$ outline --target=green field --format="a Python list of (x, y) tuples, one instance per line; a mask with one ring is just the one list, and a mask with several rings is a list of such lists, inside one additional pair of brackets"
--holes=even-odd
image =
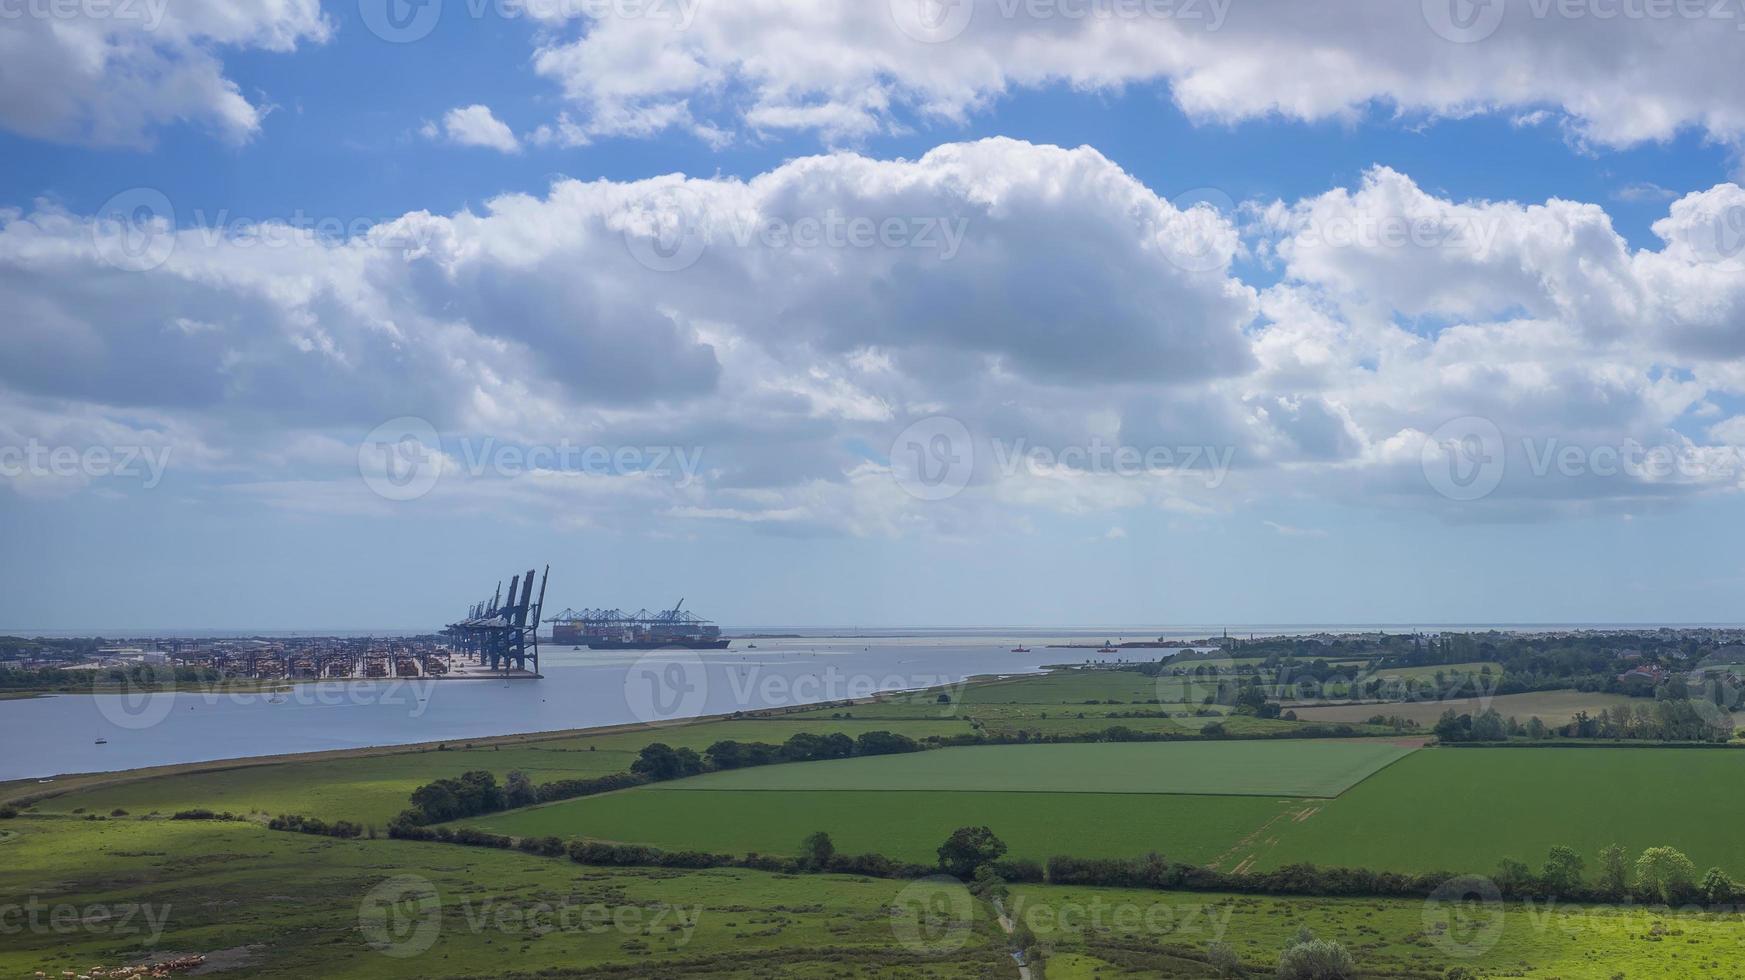
[(1007, 792), (1281, 795), (1299, 797), (1331, 797), (1414, 750), (1415, 744), (1376, 739), (1304, 740), (1266, 741), (1200, 741), (1132, 743), (1082, 743), (961, 747), (909, 754), (761, 767), (710, 773), (661, 785), (653, 791), (668, 793), (719, 790), (918, 790)]
[(1328, 803), (1309, 820), (1284, 826), (1275, 846), (1257, 849), (1260, 867), (1276, 867), (1296, 861), (1402, 871), (1491, 872), (1502, 857), (1515, 857), (1536, 867), (1552, 845), (1570, 845), (1586, 856), (1591, 869), (1600, 848), (1617, 842), (1633, 856), (1648, 846), (1669, 845), (1686, 852), (1701, 870), (1716, 865), (1745, 878), (1745, 784), (1745, 751), (1717, 749), (1550, 748), (1450, 749), (1422, 750)]
[(1499, 696), (1487, 699), (1460, 699), (1370, 704), (1311, 706), (1295, 706), (1291, 708), (1303, 721), (1340, 722), (1357, 723), (1376, 715), (1404, 717), (1425, 726), (1433, 725), (1445, 711), (1453, 710), (1458, 714), (1478, 714), (1487, 708), (1494, 709), (1505, 718), (1514, 717), (1523, 723), (1533, 716), (1550, 725), (1566, 724), (1579, 710), (1592, 715), (1616, 705), (1632, 706), (1652, 703), (1643, 699), (1610, 694), (1569, 691), (1549, 691)]
[[(649, 869), (599, 869), (511, 852), (383, 840), (340, 841), (267, 831), (257, 825), (207, 822), (28, 818), (13, 822), (23, 839), (0, 867), (0, 896), (78, 911), (78, 922), (55, 929), (24, 928), (16, 913), (0, 946), (0, 976), (81, 973), (172, 953), (204, 952), (227, 976), (401, 978), (501, 976), (510, 972), (575, 976), (580, 971), (618, 968), (619, 975), (838, 976), (845, 965), (912, 976), (980, 977), (1000, 968), (997, 929), (985, 914), (976, 919), (961, 948), (930, 964), (896, 942), (890, 906), (906, 882), (827, 876), (792, 877), (729, 869), (682, 873)], [(429, 884), (433, 900), (390, 912), (374, 888), (407, 873)], [(429, 934), (428, 950), (394, 956), (367, 944), (372, 936), (412, 940)], [(123, 923), (115, 906), (144, 903), (164, 931), (154, 944), (142, 912)], [(112, 907), (108, 920), (85, 916), (96, 904)], [(437, 922), (430, 934), (409, 926)]]
[(1301, 927), (1348, 946), (1363, 976), (1439, 978), (1453, 965), (1480, 977), (1525, 976), (1567, 980), (1666, 977), (1745, 978), (1745, 965), (1736, 954), (1743, 934), (1738, 916), (1579, 906), (1537, 907), (1515, 904), (1461, 910), (1423, 901), (1284, 898), (1130, 890), (1019, 886), (1007, 902), (1008, 911), (1056, 951), (1046, 962), (1049, 980), (1119, 976), (1202, 977), (1210, 975), (1205, 966), (1186, 957), (1202, 955), (1212, 941), (1230, 944), (1251, 976), (1270, 976), (1279, 952)]
[(640, 789), (462, 821), (465, 825), (513, 836), (587, 837), (735, 854), (752, 852), (794, 855), (802, 838), (819, 829), (830, 833), (839, 850), (850, 853), (877, 852), (901, 860), (932, 864), (939, 844), (958, 826), (988, 825), (1010, 846), (1012, 856), (1043, 860), (1056, 854), (1105, 857), (1138, 855), (1155, 850), (1182, 861), (1208, 864), (1235, 850), (1241, 840), (1305, 804), (1272, 797), (1107, 794), (833, 791), (733, 791), (682, 793)]

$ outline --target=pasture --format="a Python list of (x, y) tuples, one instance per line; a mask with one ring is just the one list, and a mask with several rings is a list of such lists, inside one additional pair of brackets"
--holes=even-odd
[(1488, 708), (1494, 709), (1505, 718), (1514, 717), (1523, 723), (1532, 717), (1538, 717), (1548, 725), (1566, 724), (1576, 713), (1584, 711), (1592, 715), (1618, 704), (1633, 706), (1649, 702), (1620, 695), (1560, 690), (1553, 691), (1506, 695), (1485, 699), (1468, 698), (1443, 700), (1337, 705), (1290, 706), (1300, 720), (1309, 721), (1359, 723), (1377, 715), (1403, 717), (1425, 727), (1433, 726), (1445, 711), (1453, 710), (1458, 714), (1477, 714)]
[(725, 790), (840, 790), (1026, 792), (1148, 794), (1217, 794), (1331, 797), (1416, 749), (1417, 742), (1376, 739), (1041, 744), (963, 747), (914, 753), (719, 771), (660, 785), (655, 791), (665, 793)]
[(1438, 748), (1416, 753), (1324, 805), (1310, 820), (1281, 826), (1276, 846), (1257, 848), (1258, 867), (1273, 868), (1298, 861), (1409, 872), (1445, 870), (1489, 874), (1505, 856), (1539, 866), (1552, 845), (1567, 845), (1579, 851), (1593, 869), (1600, 849), (1616, 842), (1633, 857), (1649, 846), (1670, 845), (1687, 853), (1701, 871), (1715, 865), (1745, 878), (1745, 826), (1736, 817), (1745, 810), (1745, 751), (1723, 749), (1580, 748)]
[(1251, 976), (1270, 976), (1279, 952), (1301, 927), (1350, 948), (1362, 976), (1442, 977), (1451, 966), (1462, 966), (1474, 975), (1591, 978), (1677, 976), (1745, 978), (1745, 967), (1735, 953), (1741, 936), (1738, 916), (1668, 913), (1656, 910), (1573, 906), (1532, 909), (1512, 902), (1490, 911), (1405, 900), (1291, 898), (1048, 886), (1017, 886), (1007, 904), (1009, 912), (1057, 950), (1046, 965), (1049, 978), (1128, 976), (1122, 967), (1144, 971), (1140, 976), (1208, 976), (1205, 966), (1183, 956), (1201, 956), (1214, 940), (1230, 945)]
[[(0, 873), (0, 895), (31, 896), (45, 908), (88, 909), (126, 902), (146, 903), (163, 931), (153, 943), (147, 916), (83, 920), (77, 928), (11, 928), (0, 948), (0, 975), (30, 977), (37, 969), (56, 977), (172, 953), (205, 952), (212, 967), (261, 978), (417, 978), (501, 976), (509, 972), (616, 971), (616, 975), (825, 976), (845, 965), (938, 978), (987, 976), (1003, 958), (997, 928), (984, 913), (975, 921), (961, 949), (923, 963), (893, 941), (892, 903), (906, 882), (830, 876), (783, 876), (733, 869), (680, 873), (650, 869), (601, 869), (519, 853), (382, 840), (343, 841), (274, 832), (243, 822), (27, 819), (14, 822), (27, 846), (10, 846)], [(394, 956), (366, 944), (369, 936), (431, 943), (423, 953)], [(403, 890), (377, 891), (405, 881), (429, 889), (414, 903)]]
[(1156, 850), (1173, 859), (1210, 864), (1238, 847), (1239, 841), (1271, 823), (1284, 821), (1305, 804), (1273, 797), (1101, 794), (874, 791), (726, 791), (690, 793), (644, 788), (461, 821), (464, 825), (513, 836), (585, 837), (734, 854), (752, 852), (793, 855), (804, 837), (820, 829), (830, 834), (840, 852), (876, 852), (902, 860), (931, 865), (941, 842), (957, 827), (987, 825), (1009, 845), (1012, 856), (1042, 861), (1055, 854), (1122, 858)]

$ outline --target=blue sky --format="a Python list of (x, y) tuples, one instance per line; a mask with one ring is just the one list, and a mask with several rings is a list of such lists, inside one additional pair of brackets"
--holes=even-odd
[[(1523, 4), (1470, 44), (1437, 34), (1433, 1), (1308, 17), (1292, 7), (1233, 7), (1217, 32), (1172, 18), (1061, 18), (1034, 4), (979, 3), (961, 34), (918, 41), (903, 30), (907, 0), (849, 8), (800, 0), (686, 9), (683, 28), (624, 14), (628, 1), (549, 5), (545, 19), (446, 8), (428, 37), (393, 44), (370, 32), (363, 3), (282, 2), (166, 10), (158, 23), (0, 21), (0, 52), (31, 54), (0, 75), (0, 288), (12, 353), (0, 374), (1, 533), (17, 559), (0, 571), (0, 628), (420, 628), (438, 624), (515, 569), (551, 562), (554, 606), (651, 606), (678, 598), (732, 625), (1731, 621), (1745, 575), (1732, 544), (1745, 449), (1745, 191), (1737, 187), (1745, 90), (1722, 69), (1745, 42), (1730, 22), (1534, 18)], [(793, 233), (835, 219), (891, 224), (896, 242), (799, 244)], [(112, 63), (78, 67), (51, 30), (106, 39)], [(1073, 455), (1104, 444), (1169, 458), (1127, 470)], [(143, 257), (117, 251), (119, 207), (148, 246)], [(544, 462), (474, 464), (504, 449), (553, 451)], [(560, 457), (569, 446), (627, 458), (600, 466)], [(1228, 454), (1228, 472), (1182, 462), (1200, 450)], [(313, 239), (283, 228), (303, 220), (344, 231)], [(677, 226), (679, 262), (649, 244)], [(942, 491), (931, 468), (963, 461)], [(1618, 454), (1652, 462), (1612, 472)]]

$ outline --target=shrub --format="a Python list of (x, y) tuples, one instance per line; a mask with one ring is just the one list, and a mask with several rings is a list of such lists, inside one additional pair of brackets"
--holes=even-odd
[(1345, 947), (1337, 942), (1310, 939), (1289, 947), (1281, 954), (1276, 973), (1279, 980), (1347, 980), (1356, 974), (1356, 965), (1351, 955)]
[(1217, 977), (1224, 978), (1232, 978), (1241, 976), (1243, 972), (1240, 960), (1232, 947), (1225, 943), (1214, 941), (1207, 948), (1207, 962)]
[(7, 805), (0, 808), (0, 819), (10, 820), (18, 817), (19, 811), (13, 806)]

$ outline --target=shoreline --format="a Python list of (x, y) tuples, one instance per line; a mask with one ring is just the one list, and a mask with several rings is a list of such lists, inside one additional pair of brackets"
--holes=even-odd
[[(265, 766), (438, 751), (438, 746), (466, 745), (476, 748), (672, 729), (739, 719), (763, 719), (813, 710), (826, 705), (861, 706), (888, 696), (920, 694), (952, 686), (934, 685), (880, 693), (866, 698), (826, 701), (695, 716), (668, 722), (634, 722), (555, 730), (384, 744), (347, 748), (176, 763), (126, 769), (86, 771), (0, 781), (0, 804), (24, 805), (70, 792), (174, 775), (231, 771)], [(1015, 675), (983, 674), (966, 677), (959, 683), (998, 683)]]

